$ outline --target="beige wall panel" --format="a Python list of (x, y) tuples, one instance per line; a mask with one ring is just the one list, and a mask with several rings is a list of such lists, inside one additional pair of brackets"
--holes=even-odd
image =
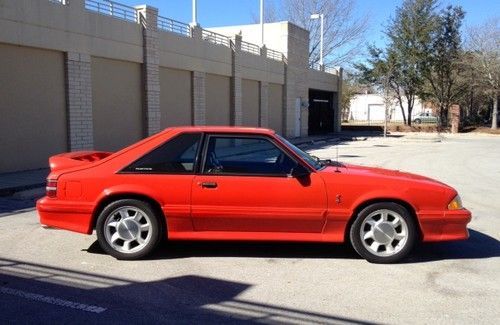
[(36, 1), (32, 0), (12, 0), (8, 1), (0, 1), (0, 42), (65, 51), (88, 53), (93, 56), (104, 57), (137, 62), (142, 62), (142, 30), (139, 24), (92, 12), (85, 9), (83, 0), (71, 1), (65, 6), (52, 3), (47, 0)]
[(0, 43), (0, 157), (0, 173), (12, 171), (48, 167), (48, 156), (67, 151), (67, 142), (64, 79), (64, 53), (3, 44)]
[(160, 67), (160, 87), (161, 91), (160, 95), (161, 115), (161, 127), (164, 128), (171, 126), (179, 126), (192, 125), (192, 104), (191, 95), (192, 91), (191, 80), (191, 71), (179, 70)]
[(206, 125), (230, 125), (231, 121), (230, 114), (230, 78), (223, 76), (211, 74), (206, 74)]
[(338, 76), (336, 75), (311, 69), (308, 69), (308, 88), (313, 89), (328, 91), (338, 91)]
[(266, 82), (284, 84), (284, 63), (280, 61), (269, 59), (265, 57), (252, 54), (241, 51), (240, 54), (240, 59), (241, 73), (242, 77), (246, 79), (262, 81)]
[(92, 83), (93, 120), (94, 126), (94, 147), (98, 150), (109, 150), (114, 151), (122, 148), (135, 142), (143, 137), (143, 115), (141, 91), (141, 65), (136, 63), (92, 57), (91, 61)]
[(259, 126), (259, 83), (258, 81), (243, 79), (242, 82), (242, 100), (243, 122), (243, 126)]
[(283, 86), (278, 84), (269, 84), (269, 128), (270, 128), (281, 134), (283, 130)]
[(185, 37), (172, 33), (159, 31), (160, 58), (160, 64), (161, 66), (184, 70), (199, 71), (219, 75), (231, 76), (231, 62), (232, 56), (231, 49), (225, 46), (213, 44), (207, 41)]

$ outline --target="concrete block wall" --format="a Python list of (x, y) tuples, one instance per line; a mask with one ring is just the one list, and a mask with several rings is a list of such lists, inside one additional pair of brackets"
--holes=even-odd
[(68, 123), (68, 146), (70, 151), (87, 150), (93, 149), (93, 128), (92, 105), (91, 65), (91, 59), (90, 55), (83, 53), (67, 52), (65, 58), (66, 88), (67, 109)]
[(259, 98), (260, 122), (260, 126), (266, 128), (270, 127), (269, 126), (269, 83), (267, 82), (261, 82), (263, 81), (259, 82)]
[[(287, 43), (287, 67), (285, 87), (285, 106), (286, 108), (284, 116), (285, 133), (287, 137), (302, 136), (307, 135), (308, 119), (308, 112), (303, 105), (308, 99), (308, 78), (309, 50), (309, 35), (307, 31), (299, 27), (292, 24), (288, 24)], [(297, 113), (300, 117), (300, 125), (297, 126)]]
[[(264, 127), (270, 126), (270, 119), (276, 125), (276, 116), (282, 116), (281, 132), (287, 136), (307, 135), (307, 109), (296, 110), (297, 103), (306, 103), (310, 86), (331, 91), (341, 90), (331, 81), (338, 76), (321, 73), (308, 73), (308, 32), (285, 21), (266, 25), (267, 43), (271, 48), (285, 53), (286, 62), (268, 59), (266, 46), (262, 46), (260, 55), (241, 50), (242, 35), (235, 29), (229, 36), (233, 37), (232, 47), (211, 43), (204, 38), (204, 31), (199, 25), (189, 26), (189, 35), (182, 35), (158, 29), (158, 9), (145, 5), (134, 7), (139, 18), (136, 22), (86, 10), (85, 0), (73, 0), (59, 4), (44, 0), (4, 0), (0, 12), (0, 44), (57, 51), (64, 57), (66, 118), (67, 124), (64, 133), (67, 140), (67, 150), (90, 150), (103, 145), (107, 132), (96, 118), (134, 111), (125, 121), (134, 130), (134, 139), (140, 136), (144, 137), (161, 131), (161, 124), (165, 124), (165, 111), (170, 112), (167, 107), (162, 107), (161, 98), (173, 103), (169, 96), (176, 96), (171, 92), (162, 94), (160, 86), (160, 69), (165, 73), (176, 70), (190, 77), (189, 89), (191, 104), (182, 120), (187, 121), (185, 116), (191, 116), (190, 123), (194, 125), (204, 125), (211, 121), (223, 121), (233, 125), (243, 125), (243, 80), (252, 86), (249, 97), (258, 93), (259, 99), (244, 102), (246, 106), (251, 105), (252, 123)], [(119, 69), (126, 69), (131, 79), (122, 84), (135, 88), (126, 94), (124, 88), (120, 88), (122, 93), (114, 92), (112, 86), (96, 93), (92, 85), (106, 85), (106, 74), (96, 72), (100, 76), (93, 80), (93, 61), (101, 63), (108, 59), (114, 62), (114, 77), (121, 75)], [(224, 96), (228, 96), (229, 112), (225, 101), (224, 118), (214, 119), (214, 114), (220, 114), (215, 110), (214, 89), (206, 79), (219, 80), (221, 85), (226, 83), (220, 77), (229, 78), (229, 85), (223, 87)], [(283, 94), (282, 107), (278, 107), (274, 90), (270, 92), (270, 85), (283, 87), (279, 92)], [(134, 66), (119, 63), (132, 63), (141, 69), (140, 76), (134, 70)], [(256, 43), (252, 38), (244, 33), (243, 40)], [(129, 143), (131, 139), (115, 143), (115, 147)], [(122, 109), (125, 99), (129, 102), (134, 98), (127, 109)], [(110, 103), (114, 108), (106, 112), (106, 103)], [(297, 111), (300, 115), (300, 125), (296, 123)], [(207, 98), (211, 105), (207, 113)], [(271, 94), (273, 99), (273, 105), (269, 105)], [(24, 75), (19, 78), (30, 78)], [(33, 166), (33, 162), (25, 166)]]
[(243, 124), (242, 99), (242, 86), (241, 63), (241, 45), (242, 39), (241, 35), (236, 34), (231, 42), (232, 52), (232, 65), (231, 88), (231, 119), (232, 125), (239, 126)]
[(205, 87), (206, 79), (206, 73), (197, 71), (192, 71), (192, 92), (193, 121), (194, 125), (206, 125), (206, 85)]
[(158, 9), (144, 5), (136, 7), (143, 30), (143, 58), (144, 102), (146, 117), (146, 135), (152, 135), (160, 131), (161, 116), (160, 109), (160, 101), (159, 48), (158, 23)]

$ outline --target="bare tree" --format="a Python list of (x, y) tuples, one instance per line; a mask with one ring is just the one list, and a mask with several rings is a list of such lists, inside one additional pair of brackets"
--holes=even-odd
[(500, 17), (496, 17), (486, 21), (482, 24), (468, 29), (467, 45), (468, 49), (472, 54), (473, 59), (471, 63), (475, 69), (479, 72), (478, 77), (480, 81), (486, 89), (493, 102), (492, 121), (491, 129), (498, 129), (498, 98), (500, 94)]
[[(337, 66), (352, 62), (364, 49), (364, 36), (368, 28), (369, 20), (367, 15), (359, 15), (355, 10), (356, 0), (283, 0), (278, 8), (273, 1), (266, 1), (266, 5), (264, 21), (269, 22), (274, 22), (284, 20), (290, 21), (310, 32), (310, 46), (309, 57), (310, 65), (317, 64), (320, 59), (320, 21), (310, 19), (311, 14), (324, 14), (324, 63), (328, 65), (333, 65)], [(254, 17), (255, 22), (259, 20)]]

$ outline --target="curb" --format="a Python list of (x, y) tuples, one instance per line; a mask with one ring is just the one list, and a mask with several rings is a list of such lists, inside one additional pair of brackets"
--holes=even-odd
[(11, 196), (15, 193), (44, 187), (46, 184), (44, 181), (43, 183), (39, 183), (24, 185), (5, 188), (0, 189), (0, 197), (6, 197)]

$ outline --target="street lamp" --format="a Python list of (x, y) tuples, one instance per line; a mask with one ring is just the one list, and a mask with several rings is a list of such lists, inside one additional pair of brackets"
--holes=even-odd
[(192, 21), (191, 25), (196, 26), (198, 25), (197, 18), (197, 0), (192, 0)]
[(312, 19), (320, 19), (320, 68), (322, 71), (323, 67), (323, 41), (324, 35), (323, 37), (324, 31), (324, 15), (322, 14), (313, 14), (309, 17)]
[(261, 38), (261, 46), (265, 45), (264, 44), (264, 0), (260, 0), (260, 20)]

